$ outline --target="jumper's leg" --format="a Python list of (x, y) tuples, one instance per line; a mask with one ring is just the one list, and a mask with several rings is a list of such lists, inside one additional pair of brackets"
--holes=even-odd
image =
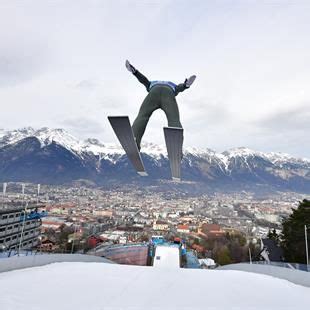
[(140, 108), (138, 115), (135, 120), (132, 126), (133, 133), (139, 150), (140, 150), (141, 146), (141, 140), (143, 136), (148, 122), (150, 117), (155, 110), (159, 108), (158, 103), (158, 99), (156, 95), (151, 92), (150, 92), (144, 100)]

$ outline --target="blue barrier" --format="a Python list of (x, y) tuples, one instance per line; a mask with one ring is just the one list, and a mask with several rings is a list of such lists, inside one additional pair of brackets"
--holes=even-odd
[(20, 218), (20, 220), (21, 222), (25, 220), (39, 219), (43, 217), (46, 217), (48, 214), (49, 213), (45, 211), (39, 212), (35, 212), (31, 211), (31, 212), (25, 215), (22, 215)]

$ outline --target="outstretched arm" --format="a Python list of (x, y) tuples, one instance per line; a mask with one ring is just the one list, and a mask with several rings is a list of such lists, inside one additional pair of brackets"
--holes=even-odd
[(126, 60), (126, 64), (125, 64), (128, 71), (130, 71), (138, 80), (141, 83), (145, 86), (148, 91), (150, 84), (150, 83), (148, 79), (133, 66), (130, 64), (128, 60)]
[(190, 87), (193, 83), (195, 81), (196, 77), (197, 76), (193, 75), (188, 79), (185, 79), (184, 83), (178, 84), (176, 87), (175, 91), (175, 95), (176, 95), (180, 92), (182, 92), (186, 89)]
[(185, 86), (185, 81), (184, 83), (178, 84), (175, 89), (175, 96), (179, 95), (177, 94), (181, 92), (182, 92), (186, 89), (189, 88)]
[(139, 81), (141, 83), (145, 86), (148, 91), (150, 84), (150, 83), (148, 79), (141, 73), (137, 70), (136, 69), (134, 73), (133, 73)]

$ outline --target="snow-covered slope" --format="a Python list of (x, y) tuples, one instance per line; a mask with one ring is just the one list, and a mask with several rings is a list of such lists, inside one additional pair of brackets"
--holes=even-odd
[(148, 267), (118, 265), (99, 263), (59, 263), (46, 266), (0, 273), (0, 309), (7, 310), (32, 310), (36, 309), (53, 310), (71, 309), (78, 310), (90, 309), (94, 310), (111, 309), (232, 309), (293, 309), (307, 309), (310, 303), (310, 288), (293, 284), (285, 280), (248, 272), (189, 269), (163, 269)]

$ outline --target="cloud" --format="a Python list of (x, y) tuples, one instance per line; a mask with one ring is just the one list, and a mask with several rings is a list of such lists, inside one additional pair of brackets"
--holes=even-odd
[(74, 87), (78, 89), (87, 90), (93, 90), (98, 87), (100, 86), (100, 82), (92, 79), (84, 79), (75, 84)]
[(218, 100), (204, 97), (197, 99), (193, 99), (187, 98), (186, 102), (182, 103), (182, 108), (184, 111), (184, 116), (185, 120), (191, 123), (194, 125), (200, 122), (204, 122), (206, 126), (212, 126), (216, 125), (217, 126), (224, 122), (231, 120), (231, 113), (229, 108), (227, 104)]
[[(310, 158), (310, 146), (308, 142), (309, 140), (310, 126), (309, 122), (310, 116), (310, 106), (306, 104), (300, 104), (293, 107), (286, 107), (281, 109), (277, 112), (273, 112), (266, 115), (253, 122), (247, 122), (248, 130), (244, 133), (241, 134), (245, 140), (247, 146), (263, 151), (279, 151), (291, 154), (295, 156), (301, 156)], [(245, 137), (247, 133), (248, 138)]]
[[(177, 83), (182, 81), (191, 74), (197, 74), (197, 79), (192, 88), (177, 96), (182, 124), (185, 129), (185, 143), (199, 147), (210, 147), (216, 150), (242, 145), (257, 149), (270, 148), (290, 153), (299, 152), (303, 155), (308, 152), (309, 110), (306, 105), (295, 105), (299, 102), (310, 102), (309, 80), (310, 58), (310, 44), (308, 30), (310, 26), (309, 6), (301, 3), (272, 5), (267, 1), (250, 4), (240, 0), (229, 2), (171, 0), (159, 1), (100, 1), (77, 2), (72, 0), (64, 1), (45, 1), (34, 0), (26, 4), (20, 0), (0, 1), (0, 122), (3, 127), (17, 128), (26, 125), (55, 127), (64, 126), (80, 137), (93, 136), (108, 142), (117, 140), (106, 118), (109, 115), (129, 115), (131, 122), (135, 118), (142, 102), (147, 94), (144, 87), (125, 70), (124, 62), (127, 58), (150, 79), (169, 79)], [(163, 142), (162, 127), (166, 125), (164, 113), (156, 113), (152, 116), (144, 139), (159, 143)]]
[(256, 125), (262, 129), (267, 131), (288, 132), (302, 131), (309, 136), (310, 124), (310, 104), (305, 104), (300, 106), (287, 109), (277, 112), (267, 116), (256, 123)]
[(44, 48), (43, 50), (38, 47), (30, 46), (21, 46), (10, 47), (8, 46), (4, 47), (0, 43), (0, 87), (13, 86), (19, 83), (27, 81), (32, 79), (36, 77), (42, 73), (47, 66), (45, 65), (46, 55)]
[(66, 129), (68, 129), (76, 135), (80, 137), (87, 138), (97, 137), (103, 133), (104, 132), (104, 128), (101, 123), (95, 120), (88, 118), (84, 118), (80, 117), (82, 118), (76, 118), (66, 119), (60, 122), (61, 125)]
[(28, 5), (24, 5), (20, 2), (6, 1), (1, 1), (0, 6), (0, 87), (13, 86), (31, 80), (44, 72), (48, 67), (52, 49), (50, 43), (46, 30), (46, 26), (38, 22), (41, 15), (36, 13), (36, 9)]

